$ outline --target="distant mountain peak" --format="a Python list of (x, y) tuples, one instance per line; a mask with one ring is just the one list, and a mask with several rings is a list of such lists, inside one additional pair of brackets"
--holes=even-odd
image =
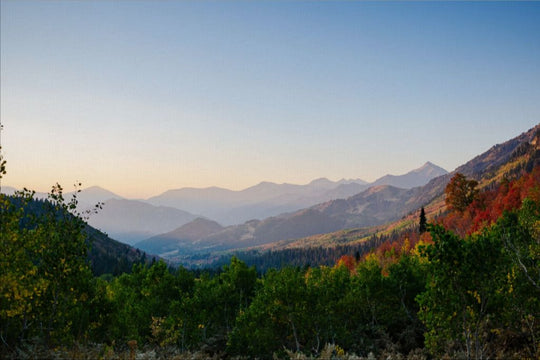
[(434, 171), (441, 174), (442, 175), (449, 172), (447, 170), (429, 161), (426, 162), (426, 163), (419, 168), (411, 171), (414, 172), (419, 172)]
[(81, 193), (87, 194), (98, 195), (106, 195), (111, 197), (112, 198), (122, 198), (122, 197), (116, 194), (111, 191), (99, 186), (95, 185), (82, 189), (81, 188)]
[(197, 217), (197, 218), (169, 232), (164, 234), (158, 235), (156, 237), (163, 237), (182, 239), (188, 239), (195, 240), (201, 237), (207, 236), (223, 229), (222, 225), (215, 221), (201, 217)]
[(262, 181), (258, 184), (256, 185), (276, 185), (278, 184), (270, 181)]
[(420, 168), (423, 168), (436, 166), (438, 166), (433, 163), (429, 161), (428, 161)]
[(419, 168), (412, 170), (405, 174), (401, 175), (386, 175), (376, 180), (372, 185), (391, 185), (400, 188), (411, 188), (424, 185), (434, 178), (449, 173), (444, 169), (436, 165), (429, 161), (428, 161)]
[(314, 186), (335, 186), (335, 183), (324, 177), (310, 181), (309, 185)]
[(104, 188), (97, 185), (92, 185), (94, 186), (85, 187), (87, 188), (83, 189), (85, 191), (109, 191), (105, 189)]

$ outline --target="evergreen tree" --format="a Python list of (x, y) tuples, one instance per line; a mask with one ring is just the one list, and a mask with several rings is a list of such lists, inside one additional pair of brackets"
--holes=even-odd
[(423, 234), (427, 229), (427, 222), (424, 207), (422, 207), (421, 210), (419, 220), (419, 230), (420, 234)]
[[(1, 191), (1, 180), (4, 174), (5, 175), (6, 173), (6, 161), (3, 157), (2, 153), (1, 152), (1, 145), (0, 147), (0, 193)], [(0, 131), (1, 129), (1, 124), (0, 126)]]

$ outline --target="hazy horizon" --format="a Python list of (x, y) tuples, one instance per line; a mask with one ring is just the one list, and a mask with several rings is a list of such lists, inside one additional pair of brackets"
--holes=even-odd
[[(279, 182), (275, 182), (266, 180), (262, 180), (256, 183), (241, 188), (235, 189), (228, 188), (216, 185), (196, 187), (192, 186), (179, 187), (166, 189), (157, 193), (153, 193), (144, 197), (128, 196), (124, 196), (121, 191), (119, 192), (106, 188), (99, 184), (83, 184), (79, 187), (78, 184), (60, 184), (65, 192), (71, 192), (77, 189), (84, 190), (97, 187), (110, 191), (116, 195), (123, 197), (121, 198), (136, 200), (145, 200), (155, 196), (160, 195), (167, 191), (171, 190), (188, 189), (188, 188), (195, 189), (202, 189), (217, 188), (234, 191), (239, 191), (246, 190), (264, 183), (273, 183), (279, 185), (307, 185), (318, 180), (325, 179), (335, 183), (342, 181), (364, 181), (367, 183), (371, 183), (387, 175), (399, 176), (418, 169), (430, 162), (432, 165), (439, 166), (429, 161), (425, 163), (418, 167), (401, 174), (387, 173), (375, 179), (368, 181), (360, 177), (354, 178), (346, 178), (332, 179), (324, 177), (315, 178), (303, 183)], [(43, 189), (38, 189), (26, 187), (30, 190), (33, 190), (39, 193), (49, 193), (53, 184), (47, 188)], [(2, 183), (2, 188), (13, 188), (16, 190), (22, 190), (23, 187), (18, 187)], [(449, 171), (448, 170), (443, 168), (443, 170)]]
[(1, 1), (1, 92), (2, 152), (7, 162), (7, 173), (1, 185), (47, 191), (58, 181), (70, 192), (72, 183), (82, 182), (84, 188), (97, 185), (128, 198), (146, 198), (174, 188), (216, 186), (238, 191), (262, 182), (305, 184), (317, 178), (374, 180), (386, 174), (401, 175), (429, 161), (450, 171), (495, 145), (514, 137), (540, 123), (540, 3), (428, 2), (379, 3), (293, 2), (77, 2)]

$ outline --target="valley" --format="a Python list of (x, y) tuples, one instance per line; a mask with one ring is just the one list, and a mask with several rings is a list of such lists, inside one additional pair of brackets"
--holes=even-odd
[[(234, 191), (216, 188), (171, 190), (161, 195), (144, 200), (124, 199), (98, 187), (82, 190), (81, 204), (104, 202), (103, 210), (89, 218), (89, 224), (105, 232), (114, 238), (147, 251), (160, 255), (168, 253), (167, 257), (171, 258), (171, 253), (186, 255), (203, 252), (228, 250), (247, 247), (339, 230), (345, 228), (381, 224), (398, 216), (392, 205), (408, 193), (406, 189), (425, 184), (433, 178), (448, 173), (443, 169), (429, 162), (421, 167), (399, 176), (387, 175), (370, 184), (359, 179), (334, 181), (319, 179), (305, 185), (279, 184), (264, 182), (241, 191)], [(183, 238), (177, 230), (199, 217), (219, 223), (223, 228), (211, 231), (204, 231), (204, 236)], [(151, 242), (161, 243), (163, 247), (157, 246)], [(347, 217), (341, 216), (343, 212), (348, 213)]]
[(201, 360), (444, 360), (540, 359), (540, 85), (540, 2), (292, 1), (0, 1), (0, 359)]

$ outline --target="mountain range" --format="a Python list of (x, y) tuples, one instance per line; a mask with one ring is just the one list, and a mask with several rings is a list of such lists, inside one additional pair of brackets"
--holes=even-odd
[[(282, 214), (300, 210), (333, 199), (345, 198), (368, 188), (370, 184), (360, 179), (332, 181), (321, 177), (305, 185), (281, 184), (264, 182), (240, 191), (236, 191), (215, 187), (202, 189), (190, 188), (171, 190), (147, 200), (135, 200), (123, 199), (119, 196), (98, 187), (87, 188), (79, 194), (82, 203), (86, 204), (104, 202), (103, 210), (89, 218), (89, 224), (106, 232), (113, 238), (132, 245), (142, 240), (161, 234), (168, 233), (199, 217), (215, 221), (223, 225), (237, 225), (247, 221), (264, 219)], [(429, 162), (420, 168), (400, 176), (387, 176), (376, 181), (383, 184), (386, 178), (393, 183), (405, 187), (415, 184), (424, 184), (435, 175), (447, 173), (443, 169)]]
[[(79, 212), (92, 209), (96, 203), (103, 203), (103, 208), (96, 214), (90, 214), (87, 221), (90, 225), (105, 232), (115, 239), (131, 245), (154, 236), (172, 231), (199, 217), (210, 219), (224, 225), (237, 225), (252, 220), (262, 221), (271, 217), (293, 212), (335, 199), (343, 199), (360, 192), (374, 185), (389, 184), (403, 188), (425, 184), (434, 177), (448, 172), (433, 164), (428, 162), (421, 167), (402, 175), (387, 175), (371, 183), (358, 179), (333, 181), (323, 178), (317, 179), (305, 185), (287, 184), (278, 184), (270, 182), (264, 182), (240, 191), (236, 191), (215, 187), (201, 189), (193, 188), (185, 188), (167, 191), (157, 196), (144, 200), (126, 199), (110, 191), (97, 186), (86, 188), (77, 194)], [(7, 193), (15, 192), (15, 188), (3, 187), (2, 192)], [(69, 200), (75, 192), (67, 192), (64, 197)], [(48, 194), (38, 193), (35, 198), (45, 198)], [(323, 228), (334, 229), (338, 225)]]
[(232, 225), (255, 219), (262, 219), (284, 213), (299, 210), (320, 203), (334, 199), (344, 198), (358, 193), (374, 185), (386, 184), (404, 188), (409, 188), (423, 185), (435, 177), (448, 172), (432, 163), (428, 162), (421, 167), (399, 176), (387, 175), (371, 183), (358, 179), (349, 180), (331, 181), (325, 178), (317, 179), (305, 185), (283, 184), (264, 182), (240, 191), (235, 191), (214, 187), (204, 189), (188, 188), (167, 191), (160, 195), (151, 198), (147, 200), (150, 204), (174, 207), (212, 219), (224, 225)]
[[(481, 187), (485, 187), (533, 168), (540, 164), (540, 124), (533, 128), (512, 139), (493, 147), (457, 168), (451, 173), (429, 162), (419, 168), (399, 176), (387, 175), (369, 184), (359, 179), (334, 182), (324, 178), (315, 180), (306, 185), (280, 184), (265, 182), (240, 191), (234, 191), (215, 187), (204, 189), (187, 188), (169, 191), (147, 200), (136, 200), (126, 199), (105, 189), (96, 186), (84, 190), (78, 194), (79, 208), (89, 207), (98, 202), (106, 203), (102, 210), (89, 218), (89, 224), (109, 233), (114, 238), (137, 246), (143, 250), (166, 257), (172, 261), (186, 255), (205, 256), (225, 251), (273, 246), (272, 244), (307, 246), (313, 237), (319, 244), (323, 233), (327, 240), (337, 230), (336, 236), (345, 241), (347, 232), (369, 234), (368, 227), (411, 216), (423, 205), (439, 211), (444, 207), (444, 188), (456, 171), (479, 181)], [(131, 261), (139, 261), (142, 254), (124, 245), (120, 245), (104, 235), (99, 235), (98, 248), (105, 254), (124, 252), (135, 254)], [(221, 220), (248, 219), (238, 223), (229, 224), (225, 221), (218, 222), (207, 214), (221, 215)], [(14, 188), (3, 186), (1, 192), (9, 194), (15, 192)], [(42, 198), (47, 194), (37, 193), (36, 198)], [(191, 210), (180, 209), (175, 206), (182, 206)], [(69, 199), (72, 193), (66, 193), (65, 197)]]
[(180, 228), (176, 230), (135, 244), (140, 249), (163, 256), (173, 256), (177, 254), (189, 254), (213, 252), (232, 249), (246, 248), (284, 240), (290, 240), (317, 234), (329, 233), (342, 229), (377, 225), (396, 219), (402, 213), (406, 203), (413, 195), (416, 189), (402, 189), (387, 185), (378, 185), (371, 188), (349, 198), (332, 200), (290, 213), (283, 214), (260, 220), (251, 220), (239, 225), (232, 225), (207, 234), (196, 239), (185, 237)]
[[(344, 229), (372, 226), (396, 220), (438, 199), (443, 199), (445, 186), (456, 171), (478, 180), (485, 186), (497, 180), (497, 174), (504, 173), (511, 176), (511, 171), (517, 171), (521, 168), (531, 167), (540, 162), (540, 153), (538, 149), (540, 125), (515, 138), (504, 143), (493, 147), (450, 173), (444, 173), (431, 179), (427, 184), (407, 189), (386, 185), (375, 185), (357, 194), (344, 199), (334, 199), (299, 210), (260, 220), (251, 220), (242, 224), (230, 226), (220, 229), (216, 228), (216, 232), (195, 239), (184, 236), (182, 231), (160, 235), (136, 245), (142, 249), (166, 255), (173, 259), (177, 256), (193, 253), (207, 253), (235, 249), (243, 249), (281, 241), (293, 240), (317, 234), (322, 234)], [(518, 160), (517, 154), (524, 151), (530, 152), (526, 163), (512, 164)], [(434, 167), (428, 163), (420, 170), (408, 174), (424, 173)], [(397, 181), (395, 177), (387, 176), (385, 180)], [(400, 179), (412, 179), (413, 175), (409, 175)], [(167, 244), (161, 248), (155, 244)], [(506, 165), (505, 172), (499, 170)]]
[[(171, 257), (177, 254), (197, 253), (255, 246), (283, 240), (330, 232), (345, 228), (375, 225), (394, 219), (399, 212), (399, 206), (407, 200), (412, 190), (388, 185), (371, 185), (365, 182), (332, 182), (326, 179), (318, 179), (305, 186), (282, 184), (263, 183), (244, 191), (258, 194), (273, 195), (264, 189), (274, 188), (276, 193), (294, 187), (304, 194), (311, 188), (313, 202), (315, 198), (326, 200), (301, 209), (268, 217), (262, 220), (253, 219), (240, 224), (219, 228), (213, 227), (216, 231), (208, 233), (195, 239), (185, 235), (182, 227), (136, 244), (137, 247), (149, 252)], [(424, 184), (434, 177), (447, 174), (445, 170), (429, 162), (419, 168), (400, 176), (388, 175), (373, 182), (377, 184), (388, 182), (406, 187), (416, 183)], [(339, 195), (346, 195), (350, 192), (358, 194), (344, 199), (339, 199)], [(322, 191), (318, 194), (312, 190), (315, 185)], [(285, 194), (277, 198), (286, 198)], [(203, 224), (199, 220), (198, 227)]]

